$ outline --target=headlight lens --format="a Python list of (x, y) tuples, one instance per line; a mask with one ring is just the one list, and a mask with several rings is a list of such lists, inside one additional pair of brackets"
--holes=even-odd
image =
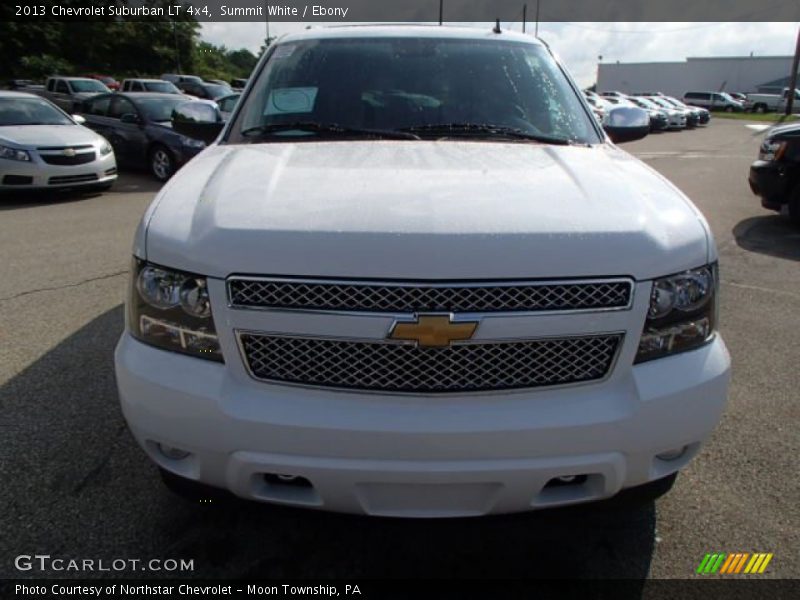
[(223, 360), (213, 320), (206, 278), (149, 264), (135, 259), (129, 307), (129, 322), (132, 335), (141, 341), (158, 347), (221, 362)]
[(26, 151), (8, 147), (0, 145), (0, 158), (19, 161), (30, 162), (31, 158), (30, 154)]
[(636, 359), (637, 363), (700, 347), (712, 339), (716, 325), (716, 290), (718, 286), (718, 278), (716, 265), (709, 265), (653, 281), (650, 304)]
[(107, 140), (103, 140), (100, 147), (100, 154), (104, 156), (109, 155), (112, 151), (112, 147), (110, 144)]
[(767, 161), (778, 161), (782, 157), (786, 150), (787, 142), (783, 141), (774, 141), (770, 139), (765, 139), (761, 146), (759, 153), (759, 159)]
[(185, 137), (184, 136), (183, 141), (184, 146), (192, 148), (201, 148), (201, 149), (206, 147), (206, 143), (204, 141), (193, 138)]

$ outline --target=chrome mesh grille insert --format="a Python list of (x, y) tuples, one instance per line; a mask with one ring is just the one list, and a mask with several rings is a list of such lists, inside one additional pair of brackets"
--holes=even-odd
[(401, 284), (357, 282), (339, 282), (241, 278), (233, 277), (228, 280), (229, 298), (233, 307), (250, 308), (280, 308), (349, 311), (405, 313), (422, 312), (497, 312), (619, 309), (629, 307), (633, 284), (628, 280), (615, 280), (529, 283), (433, 284)]
[(240, 340), (246, 362), (252, 375), (257, 379), (334, 388), (415, 393), (444, 393), (518, 389), (581, 382), (602, 379), (610, 370), (623, 335), (612, 334), (519, 341), (456, 344), (441, 348), (395, 343), (284, 336), (241, 332)]

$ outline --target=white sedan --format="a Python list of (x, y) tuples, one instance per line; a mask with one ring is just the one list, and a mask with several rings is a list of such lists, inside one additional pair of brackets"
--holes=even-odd
[(21, 92), (0, 91), (0, 191), (77, 188), (96, 190), (109, 189), (117, 177), (117, 166), (113, 150), (106, 139), (81, 124), (83, 118), (70, 116), (45, 99), (35, 95)]

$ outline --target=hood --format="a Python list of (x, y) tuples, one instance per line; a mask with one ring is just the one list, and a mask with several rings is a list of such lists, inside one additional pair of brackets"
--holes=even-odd
[(54, 146), (68, 146), (94, 144), (98, 142), (100, 137), (97, 133), (85, 127), (78, 125), (27, 125), (23, 126), (6, 126), (0, 127), (0, 140), (15, 145), (29, 147)]
[(795, 123), (788, 123), (771, 128), (767, 133), (766, 138), (774, 138), (780, 136), (793, 137), (800, 136), (800, 121)]
[(516, 143), (399, 141), (337, 142), (333, 141), (209, 147), (173, 177), (148, 211), (136, 248), (153, 262), (210, 276), (225, 277), (233, 273), (310, 276), (418, 279), (485, 279), (608, 276), (654, 277), (705, 264), (709, 257), (709, 234), (702, 216), (678, 190), (644, 164), (609, 143), (587, 148)]

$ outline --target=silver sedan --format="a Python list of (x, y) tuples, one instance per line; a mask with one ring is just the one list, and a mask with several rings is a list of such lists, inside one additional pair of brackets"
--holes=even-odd
[(113, 150), (106, 139), (81, 124), (82, 118), (70, 116), (45, 99), (33, 94), (0, 90), (0, 191), (39, 189), (87, 188), (100, 190), (110, 188), (117, 177), (117, 167)]

